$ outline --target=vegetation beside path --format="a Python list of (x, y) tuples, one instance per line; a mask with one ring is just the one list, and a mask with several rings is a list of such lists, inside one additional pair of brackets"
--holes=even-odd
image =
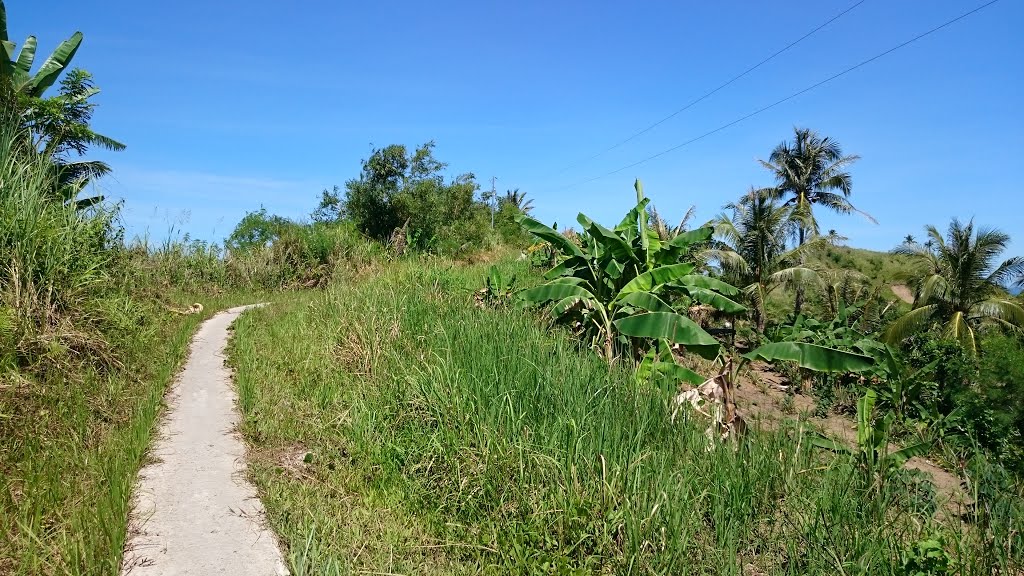
[[(1012, 517), (994, 515), (991, 535), (964, 528), (958, 519), (936, 520), (933, 500), (911, 474), (884, 485), (880, 493), (863, 491), (855, 462), (811, 447), (811, 430), (796, 421), (775, 432), (751, 430), (737, 446), (727, 443), (709, 449), (704, 420), (671, 417), (671, 395), (637, 381), (629, 365), (611, 367), (558, 332), (550, 333), (534, 315), (516, 307), (477, 308), (465, 287), (479, 285), (485, 267), (457, 267), (444, 261), (424, 260), (397, 264), (371, 279), (335, 285), (322, 294), (298, 296), (240, 319), (231, 349), (244, 421), (241, 429), (252, 449), (251, 476), (262, 493), (272, 526), (284, 541), (294, 574), (353, 574), (367, 571), (426, 574), (474, 573), (833, 574), (838, 571), (902, 575), (908, 557), (931, 548), (948, 551), (960, 574), (987, 574), (1020, 553), (1000, 547)], [(499, 268), (505, 277), (531, 275), (523, 261), (508, 261)]]
[(204, 313), (186, 315), (154, 310), (130, 347), (120, 350), (122, 367), (113, 371), (86, 370), (54, 374), (42, 379), (5, 374), (0, 387), (0, 470), (5, 480), (0, 499), (0, 573), (32, 575), (61, 574), (118, 574), (126, 532), (130, 499), (138, 470), (143, 463), (167, 387), (187, 354), (189, 342), (198, 324), (219, 310), (252, 298), (250, 294), (232, 294), (206, 300)]

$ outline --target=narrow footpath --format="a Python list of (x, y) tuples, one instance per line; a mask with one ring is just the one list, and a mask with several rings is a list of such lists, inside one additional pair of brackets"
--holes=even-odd
[(201, 326), (192, 341), (188, 361), (169, 394), (167, 410), (151, 453), (151, 463), (141, 470), (135, 496), (122, 574), (136, 576), (181, 576), (188, 575), (279, 576), (288, 574), (275, 537), (265, 526), (263, 508), (254, 488), (246, 479), (244, 446), (236, 430), (239, 418), (230, 372), (224, 364), (224, 354), (230, 325), (246, 307), (237, 307), (216, 315)]

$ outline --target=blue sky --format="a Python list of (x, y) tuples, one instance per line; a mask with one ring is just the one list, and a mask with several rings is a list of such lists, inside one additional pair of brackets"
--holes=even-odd
[(771, 182), (756, 162), (800, 125), (839, 139), (846, 151), (863, 157), (853, 168), (853, 203), (879, 220), (876, 226), (862, 217), (821, 215), (822, 227), (838, 229), (855, 246), (886, 250), (930, 222), (943, 228), (953, 215), (1001, 228), (1016, 238), (1012, 253), (1024, 253), (1024, 201), (1017, 169), (1024, 154), (1024, 33), (1024, 2), (1003, 0), (952, 26), (780, 106), (650, 162), (592, 182), (579, 184), (707, 132), (830, 76), (984, 2), (869, 0), (765, 66), (641, 137), (598, 158), (582, 162), (734, 76), (850, 6), (855, 1), (757, 2), (343, 2), (193, 1), (163, 2), (6, 0), (12, 40), (36, 34), (45, 53), (77, 29), (86, 35), (74, 64), (92, 72), (102, 90), (94, 128), (128, 144), (127, 152), (97, 155), (114, 165), (115, 175), (99, 184), (104, 193), (124, 200), (124, 221), (131, 231), (162, 240), (173, 230), (208, 239), (224, 238), (246, 211), (261, 207), (289, 217), (304, 217), (315, 207), (320, 190), (356, 176), (372, 145), (437, 143), (436, 154), (454, 173), (473, 172), (485, 186), (496, 175), (498, 189), (519, 188), (533, 198), (541, 220), (573, 224), (580, 209), (600, 221), (616, 221), (633, 202), (632, 180), (639, 176), (660, 211), (672, 219), (694, 204), (702, 221), (752, 186)]

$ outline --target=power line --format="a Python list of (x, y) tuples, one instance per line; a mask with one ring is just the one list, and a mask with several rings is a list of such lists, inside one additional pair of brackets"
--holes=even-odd
[(556, 177), (572, 168), (597, 158), (635, 139), (708, 98), (754, 71), (782, 54), (864, 3), (867, 0), (860, 0), (844, 10), (771, 55), (720, 85), (692, 101), (684, 106), (617, 143), (587, 158), (578, 161), (564, 168), (555, 174)]
[(944, 23), (918, 35), (902, 43), (812, 85), (748, 114), (684, 142), (636, 162), (601, 175), (556, 189), (562, 190), (599, 180), (645, 163), (689, 145), (778, 106), (860, 68), (885, 56), (949, 26), (982, 10), (1000, 1), (992, 0), (985, 4), (962, 14)]

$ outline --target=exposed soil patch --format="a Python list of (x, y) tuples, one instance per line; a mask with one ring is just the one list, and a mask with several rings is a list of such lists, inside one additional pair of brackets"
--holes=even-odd
[[(793, 392), (787, 388), (789, 383), (763, 363), (752, 363), (751, 368), (753, 377), (741, 377), (735, 395), (737, 406), (749, 423), (759, 423), (768, 428), (775, 428), (781, 421), (806, 415), (806, 419), (831, 438), (842, 441), (851, 447), (856, 445), (857, 432), (856, 424), (852, 419), (839, 415), (831, 415), (825, 418), (812, 417), (816, 403), (810, 396)], [(966, 500), (960, 478), (925, 458), (915, 457), (907, 461), (906, 468), (919, 470), (930, 475), (941, 504), (952, 509), (959, 509)], [(892, 445), (891, 450), (897, 450), (898, 446)]]
[(900, 284), (895, 284), (890, 287), (893, 293), (904, 302), (909, 304), (913, 304), (914, 300), (913, 292), (906, 285)]

